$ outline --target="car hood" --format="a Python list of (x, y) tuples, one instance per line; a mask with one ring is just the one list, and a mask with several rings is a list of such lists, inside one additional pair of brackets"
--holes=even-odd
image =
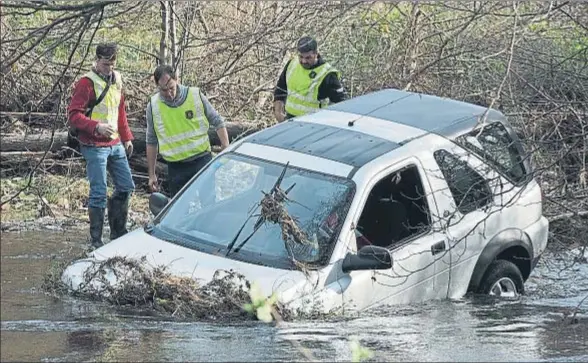
[(263, 292), (269, 296), (274, 292), (280, 294), (288, 290), (288, 294), (280, 299), (288, 301), (292, 298), (298, 297), (302, 291), (292, 294), (293, 286), (308, 291), (309, 286), (316, 286), (318, 275), (312, 272), (308, 278), (299, 270), (285, 270), (238, 261), (220, 256), (204, 253), (156, 238), (146, 233), (141, 229), (137, 229), (93, 251), (89, 258), (75, 261), (65, 270), (61, 280), (74, 288), (83, 281), (83, 272), (95, 261), (102, 261), (117, 256), (135, 259), (145, 258), (147, 263), (153, 267), (164, 265), (171, 274), (178, 276), (191, 276), (197, 280), (203, 285), (211, 281), (217, 270), (232, 270), (241, 274), (251, 283), (257, 283)]

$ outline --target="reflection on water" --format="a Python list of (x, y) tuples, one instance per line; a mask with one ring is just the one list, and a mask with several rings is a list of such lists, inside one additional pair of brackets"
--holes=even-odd
[(288, 361), (305, 359), (290, 343), (297, 341), (307, 347), (317, 359), (327, 361), (350, 361), (349, 340), (353, 335), (375, 352), (374, 361), (588, 361), (588, 303), (582, 305), (575, 318), (563, 317), (575, 313), (575, 308), (588, 293), (587, 265), (577, 265), (563, 271), (550, 259), (540, 265), (527, 284), (528, 295), (521, 302), (495, 302), (479, 298), (382, 308), (364, 313), (360, 318), (315, 322), (289, 322), (278, 328), (256, 322), (241, 323), (230, 325), (166, 320), (128, 309), (122, 309), (92, 302), (50, 298), (38, 290), (52, 258), (67, 259), (80, 244), (63, 233), (32, 232), (20, 234), (2, 234), (1, 253), (1, 361), (86, 361), (90, 360), (113, 361)]

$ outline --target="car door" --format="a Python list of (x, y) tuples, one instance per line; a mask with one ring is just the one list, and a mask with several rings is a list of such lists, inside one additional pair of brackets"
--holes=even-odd
[[(390, 269), (374, 271), (353, 271), (349, 273), (351, 281), (344, 295), (347, 303), (357, 308), (364, 308), (381, 304), (400, 304), (417, 302), (438, 297), (445, 297), (446, 291), (441, 290), (447, 286), (435, 289), (434, 282), (436, 255), (446, 249), (445, 235), (440, 231), (433, 229), (429, 219), (428, 225), (419, 226), (402, 235), (400, 239), (387, 246), (376, 244), (389, 249), (394, 263)], [(375, 191), (381, 183), (390, 180), (399, 180), (396, 186), (402, 188), (413, 185), (417, 188), (422, 197), (428, 218), (437, 213), (437, 209), (429, 185), (426, 180), (421, 163), (417, 158), (411, 157), (383, 171), (370, 180), (363, 195), (362, 208), (358, 208), (358, 215), (354, 217), (355, 224), (360, 228), (362, 223), (362, 217), (368, 210), (372, 204), (370, 199), (376, 196)], [(400, 225), (392, 213), (383, 216), (384, 220), (396, 226)], [(410, 179), (412, 175), (418, 176), (418, 181)], [(406, 221), (410, 221), (413, 215), (407, 215)], [(424, 208), (422, 204), (417, 208)], [(408, 184), (402, 185), (403, 181)]]
[(460, 144), (473, 152), (481, 159), (492, 165), (498, 174), (495, 178), (500, 178), (500, 190), (497, 194), (496, 204), (502, 206), (501, 213), (505, 222), (510, 222), (511, 226), (523, 229), (540, 219), (542, 215), (541, 201), (542, 197), (539, 185), (533, 180), (531, 166), (524, 154), (523, 147), (515, 134), (501, 122), (493, 122), (458, 138)]
[(439, 226), (445, 232), (448, 243), (448, 252), (441, 255), (441, 261), (437, 264), (438, 270), (435, 279), (436, 286), (447, 285), (448, 298), (460, 298), (466, 293), (473, 269), (479, 256), (486, 244), (501, 228), (501, 215), (502, 210), (497, 198), (502, 198), (503, 181), (495, 171), (471, 153), (456, 145), (447, 145), (432, 152), (435, 165), (429, 169), (429, 179), (431, 183), (434, 197), (440, 207), (439, 220)]

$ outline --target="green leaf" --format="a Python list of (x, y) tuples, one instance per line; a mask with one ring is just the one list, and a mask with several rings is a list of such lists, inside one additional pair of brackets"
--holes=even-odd
[(278, 298), (277, 294), (273, 294), (268, 298), (264, 295), (261, 289), (257, 283), (253, 283), (249, 290), (249, 295), (252, 302), (243, 306), (245, 310), (251, 313), (255, 313), (258, 319), (268, 323), (273, 321), (272, 308)]
[(257, 318), (262, 321), (268, 323), (272, 322), (273, 318), (271, 314), (271, 309), (272, 309), (271, 305), (267, 304), (264, 304), (264, 305), (257, 309)]
[(364, 360), (369, 359), (373, 357), (373, 352), (369, 349), (365, 347), (361, 346), (361, 345), (357, 339), (353, 339), (350, 343), (350, 345), (352, 356), (352, 362), (361, 362)]
[(253, 305), (254, 304), (246, 304), (243, 306), (244, 310), (245, 310), (250, 313), (254, 313), (256, 309), (255, 308)]

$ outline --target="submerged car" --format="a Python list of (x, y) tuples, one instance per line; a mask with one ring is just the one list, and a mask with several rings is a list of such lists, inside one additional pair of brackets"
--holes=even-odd
[(294, 118), (243, 138), (219, 154), (205, 167), (171, 200), (158, 193), (151, 194), (150, 207), (156, 218), (144, 228), (135, 230), (92, 252), (89, 258), (75, 262), (65, 270), (62, 279), (73, 286), (80, 283), (87, 264), (117, 256), (146, 259), (152, 265), (165, 265), (178, 276), (191, 276), (204, 282), (210, 281), (217, 270), (234, 270), (256, 283), (268, 294), (277, 293), (282, 303), (299, 309), (314, 304), (324, 311), (340, 309), (365, 309), (384, 304), (412, 303), (432, 299), (458, 299), (469, 292), (515, 298), (524, 292), (524, 284), (547, 245), (548, 221), (542, 214), (542, 194), (521, 141), (502, 113), (496, 110), (436, 96), (387, 89), (347, 100), (310, 114)]

